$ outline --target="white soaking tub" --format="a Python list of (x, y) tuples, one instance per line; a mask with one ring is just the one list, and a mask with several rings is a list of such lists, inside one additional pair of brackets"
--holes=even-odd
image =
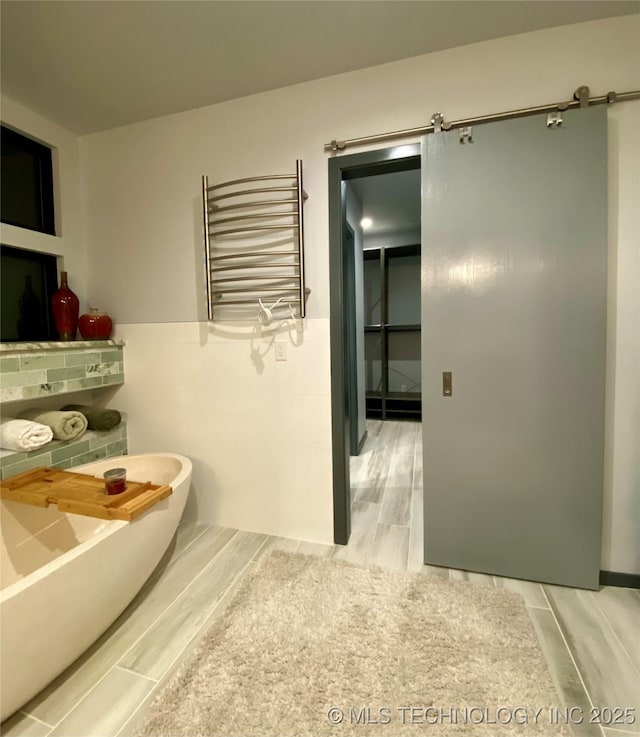
[(173, 493), (131, 522), (109, 521), (58, 512), (55, 507), (43, 508), (3, 501), (1, 511), (2, 544), (1, 548), (0, 635), (1, 700), (0, 721), (4, 720), (40, 691), (87, 649), (114, 621), (128, 605), (155, 568), (171, 541), (180, 520), (189, 491), (192, 468), (191, 461), (183, 456), (165, 453), (149, 454), (112, 458), (78, 467), (74, 471), (100, 476), (109, 468), (126, 467), (129, 480), (172, 485)]

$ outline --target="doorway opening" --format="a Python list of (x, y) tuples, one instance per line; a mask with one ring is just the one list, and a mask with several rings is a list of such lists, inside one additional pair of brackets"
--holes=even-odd
[[(420, 385), (420, 152), (418, 144), (333, 158), (329, 163), (330, 272), (334, 539), (336, 543), (346, 545), (351, 535), (353, 504), (377, 504), (381, 510), (383, 499), (372, 502), (356, 498), (358, 491), (351, 483), (351, 459), (357, 476), (361, 449), (391, 453), (397, 442), (406, 450), (418, 447), (421, 462), (421, 443), (416, 447), (417, 423), (421, 416)], [(385, 421), (402, 419), (414, 422), (408, 434), (395, 424), (384, 429)], [(404, 509), (413, 506), (410, 499), (396, 502)]]

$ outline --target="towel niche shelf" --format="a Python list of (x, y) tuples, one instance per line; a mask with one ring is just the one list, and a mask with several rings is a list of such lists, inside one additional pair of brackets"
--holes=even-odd
[(23, 472), (38, 467), (47, 466), (63, 470), (106, 458), (126, 455), (128, 450), (126, 421), (122, 421), (117, 427), (107, 431), (95, 431), (89, 430), (79, 437), (71, 441), (53, 440), (36, 450), (28, 451), (17, 451), (0, 449), (0, 479), (6, 479)]
[[(107, 391), (124, 383), (124, 342), (120, 340), (78, 341), (53, 341), (0, 344), (0, 401), (3, 418), (8, 419), (15, 415), (14, 403), (19, 402), (33, 406), (41, 405), (43, 399), (48, 400), (47, 407), (51, 407), (51, 399), (59, 400), (59, 407), (69, 402), (65, 394)], [(104, 458), (123, 455), (128, 453), (126, 423), (122, 423), (109, 431), (89, 431), (71, 441), (54, 440), (34, 451), (19, 451), (0, 449), (0, 478), (4, 479), (39, 466), (51, 466), (62, 469), (68, 468)]]

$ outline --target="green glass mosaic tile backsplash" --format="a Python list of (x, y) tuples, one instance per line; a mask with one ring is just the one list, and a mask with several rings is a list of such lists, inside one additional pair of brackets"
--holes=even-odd
[(105, 341), (104, 350), (100, 350), (94, 343), (90, 348), (72, 349), (65, 348), (26, 352), (14, 355), (0, 357), (0, 402), (6, 402), (30, 399), (124, 383), (123, 347)]

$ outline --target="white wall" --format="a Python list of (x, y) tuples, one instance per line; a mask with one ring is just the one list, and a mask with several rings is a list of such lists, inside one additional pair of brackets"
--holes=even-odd
[[(640, 88), (637, 48), (640, 18), (630, 16), (526, 34), (445, 51), (244, 98), (85, 137), (80, 141), (87, 198), (90, 288), (93, 298), (122, 324), (118, 333), (126, 339), (127, 385), (117, 397), (129, 414), (132, 452), (145, 448), (181, 450), (196, 457), (195, 483), (200, 515), (219, 523), (328, 541), (331, 537), (327, 156), (322, 145), (334, 138), (346, 138), (427, 124), (432, 112), (441, 111), (450, 120), (567, 99), (580, 84), (589, 84), (594, 94)], [(209, 331), (194, 322), (205, 320), (201, 265), (200, 175), (207, 172), (212, 182), (290, 170), (296, 157), (304, 160), (306, 190), (311, 194), (305, 208), (307, 283), (312, 289), (304, 342), (290, 349), (289, 363), (276, 365), (272, 349), (258, 360), (256, 344), (227, 322)], [(640, 573), (637, 501), (640, 457), (637, 453), (637, 317), (640, 299), (637, 281), (637, 223), (631, 211), (639, 196), (637, 181), (637, 135), (632, 118), (638, 102), (612, 108), (612, 171), (620, 169), (611, 199), (612, 245), (610, 372), (608, 411), (613, 438), (608, 448), (603, 568)]]
[(4, 244), (59, 256), (58, 269), (69, 271), (69, 285), (81, 301), (81, 310), (86, 307), (86, 275), (85, 254), (82, 224), (81, 181), (79, 163), (79, 137), (6, 97), (2, 95), (0, 115), (3, 124), (53, 148), (54, 190), (56, 235), (54, 236), (5, 224), (0, 224), (0, 240)]
[[(327, 320), (305, 319), (303, 335), (293, 326), (259, 332), (258, 325), (189, 323), (117, 325), (116, 337), (125, 339), (125, 383), (111, 404), (127, 411), (129, 452), (166, 450), (182, 453), (192, 458), (195, 494), (190, 498), (187, 516), (225, 525), (318, 541), (329, 541), (332, 534), (329, 341)], [(274, 341), (287, 343), (288, 361), (274, 361)]]

